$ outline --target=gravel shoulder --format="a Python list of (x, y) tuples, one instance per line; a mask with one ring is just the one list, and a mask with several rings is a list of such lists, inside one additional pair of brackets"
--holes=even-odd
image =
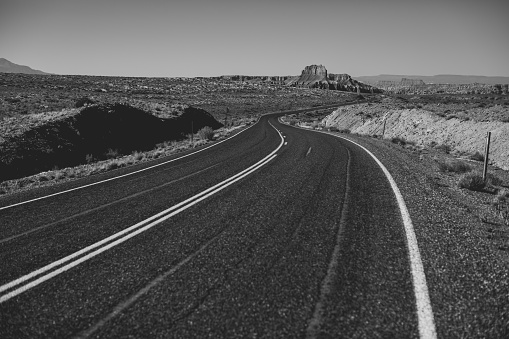
[[(485, 192), (475, 192), (457, 188), (458, 174), (440, 173), (436, 159), (452, 157), (433, 150), (418, 150), (394, 144), (387, 140), (381, 140), (368, 137), (342, 134), (345, 138), (355, 141), (372, 151), (390, 171), (403, 194), (413, 222), (425, 270), (438, 336), (446, 338), (470, 337), (500, 338), (509, 336), (509, 230), (490, 203), (495, 195)], [(509, 172), (490, 167), (490, 171), (503, 180), (503, 185), (509, 185)], [(471, 165), (476, 169), (481, 167), (481, 163)]]

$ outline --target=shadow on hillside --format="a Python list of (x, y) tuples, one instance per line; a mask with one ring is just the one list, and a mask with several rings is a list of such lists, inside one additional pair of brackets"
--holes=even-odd
[(214, 117), (204, 110), (192, 107), (187, 107), (177, 116), (167, 119), (159, 118), (139, 109), (123, 104), (114, 104), (89, 106), (81, 110), (77, 115), (60, 120), (47, 123), (8, 140), (0, 145), (0, 181), (19, 178), (56, 168), (70, 167), (86, 163), (93, 159), (105, 159), (114, 155), (122, 155), (129, 154), (135, 151), (144, 151), (152, 149), (159, 143), (166, 141), (184, 139), (191, 131), (195, 133), (205, 126), (211, 126), (214, 130), (223, 126)]

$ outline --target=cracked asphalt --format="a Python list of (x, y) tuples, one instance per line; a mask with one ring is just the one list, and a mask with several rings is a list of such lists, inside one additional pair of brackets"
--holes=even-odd
[[(279, 123), (276, 115), (268, 115), (242, 133), (212, 148), (162, 166), (119, 179), (0, 211), (0, 286), (12, 281), (152, 216), (211, 187), (254, 164), (278, 147), (282, 138), (269, 122), (281, 131), (286, 143), (270, 162), (245, 178), (130, 239), (0, 304), (0, 338), (84, 338), (283, 337), (356, 338), (391, 337), (414, 338), (419, 336), (406, 239), (399, 209), (391, 188), (383, 173), (371, 157), (354, 144), (331, 136), (297, 129)], [(52, 187), (0, 198), (2, 206), (110, 177), (150, 165), (143, 165)], [(329, 289), (318, 316), (315, 312), (335, 247), (339, 249), (336, 267), (331, 277)], [(316, 330), (310, 331), (309, 323), (317, 324)]]

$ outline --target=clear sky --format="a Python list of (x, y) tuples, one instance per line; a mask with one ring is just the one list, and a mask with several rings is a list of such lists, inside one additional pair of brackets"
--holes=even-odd
[(52, 73), (71, 74), (171, 77), (214, 76), (228, 74), (261, 75), (298, 75), (306, 65), (323, 64), (330, 73), (347, 73), (353, 76), (386, 74), (415, 75), (455, 74), (468, 75), (509, 76), (509, 0), (247, 0), (15, 0), (0, 0), (0, 56), (13, 62)]

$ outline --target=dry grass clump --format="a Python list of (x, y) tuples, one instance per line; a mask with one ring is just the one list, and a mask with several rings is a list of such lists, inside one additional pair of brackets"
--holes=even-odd
[(499, 215), (504, 221), (505, 224), (509, 226), (509, 189), (505, 188), (504, 188), (500, 190), (499, 190), (495, 198), (494, 198), (492, 203)]
[(495, 189), (502, 184), (503, 181), (499, 178), (491, 173), (487, 173), (486, 180), (483, 180), (482, 174), (477, 172), (471, 172), (469, 173), (465, 173), (459, 178), (458, 185), (459, 188), (464, 188), (475, 191), (482, 191), (486, 189), (486, 188)]
[(472, 169), (469, 165), (461, 161), (446, 159), (444, 160), (436, 162), (438, 163), (439, 171), (444, 172), (463, 173), (471, 171)]
[(451, 146), (444, 144), (437, 144), (439, 145), (435, 145), (434, 147), (436, 150), (441, 151), (447, 154), (449, 154), (450, 153), (452, 149)]
[(415, 145), (415, 142), (406, 140), (405, 138), (401, 137), (393, 137), (392, 139), (391, 137), (391, 142), (402, 146), (409, 145)]
[(477, 151), (473, 154), (469, 156), (469, 159), (478, 161), (483, 162), (484, 162), (484, 155)]
[(486, 186), (486, 185), (483, 179), (482, 174), (476, 173), (464, 173), (460, 178), (458, 182), (458, 187), (460, 188), (464, 188), (475, 191), (483, 191)]
[(204, 127), (198, 131), (198, 134), (202, 140), (213, 140), (214, 136), (214, 131), (211, 127), (207, 126)]

